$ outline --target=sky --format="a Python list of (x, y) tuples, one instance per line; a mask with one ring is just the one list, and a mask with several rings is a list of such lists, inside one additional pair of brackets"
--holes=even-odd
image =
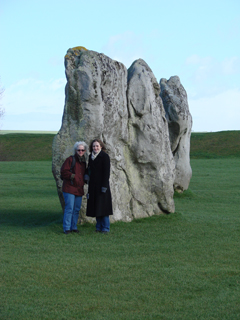
[(240, 130), (240, 0), (204, 0), (198, 1), (180, 0), (150, 0), (146, 1), (140, 0), (93, 0), (89, 1), (75, 0), (30, 0), (0, 0), (0, 28), (1, 32), (0, 49), (0, 75), (1, 85), (5, 90), (0, 102), (5, 111), (4, 117), (0, 119), (0, 130), (58, 131), (61, 126), (64, 105), (66, 80), (64, 62), (64, 56), (69, 48), (80, 46), (102, 53), (121, 62), (128, 68), (137, 59), (142, 58), (152, 70), (158, 82), (163, 78), (168, 79), (172, 76), (178, 75), (188, 95), (189, 108), (193, 118), (193, 131), (198, 132), (213, 131)]

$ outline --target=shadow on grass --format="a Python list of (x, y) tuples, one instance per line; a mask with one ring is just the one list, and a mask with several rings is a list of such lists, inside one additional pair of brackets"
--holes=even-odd
[[(29, 209), (25, 210), (14, 210), (6, 209), (0, 213), (0, 224), (2, 230), (12, 227), (27, 230), (44, 228), (49, 232), (58, 235), (62, 235), (63, 233), (62, 221), (63, 217), (63, 213), (59, 210), (59, 212), (56, 211), (36, 210)], [(169, 215), (162, 214), (144, 218), (135, 219), (131, 222), (126, 222), (118, 221), (114, 223), (111, 223), (111, 234), (118, 237), (125, 236), (126, 238), (126, 232), (130, 236), (141, 233), (148, 234), (149, 230), (158, 226), (159, 230), (164, 228), (168, 225), (179, 227), (185, 220), (181, 213), (173, 213)], [(80, 233), (90, 237), (99, 235), (95, 234), (95, 223), (84, 222), (84, 223), (78, 226)]]
[[(34, 210), (30, 209), (26, 210), (11, 210), (5, 209), (7, 210), (1, 211), (0, 218), (0, 225), (2, 230), (11, 227), (22, 229), (35, 229), (44, 228), (52, 233), (59, 235), (65, 234), (63, 232), (63, 224), (62, 226), (63, 218), (63, 214), (60, 209), (59, 212), (53, 212)], [(95, 229), (95, 225), (90, 223), (84, 223), (83, 225), (79, 225), (77, 229), (84, 229), (86, 234), (93, 234)]]
[(1, 226), (17, 226), (27, 228), (43, 227), (48, 226), (54, 224), (61, 224), (62, 222), (62, 215), (61, 211), (59, 212), (48, 212), (44, 211), (44, 212), (37, 210), (11, 210), (5, 209), (7, 210), (2, 211), (0, 217), (0, 222)]

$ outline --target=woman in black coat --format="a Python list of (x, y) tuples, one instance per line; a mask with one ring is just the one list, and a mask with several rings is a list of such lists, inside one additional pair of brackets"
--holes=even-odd
[(110, 172), (110, 159), (108, 155), (105, 151), (105, 147), (103, 143), (100, 139), (96, 139), (91, 142), (90, 147), (90, 152), (88, 166), (87, 170), (89, 178), (89, 185), (87, 199), (87, 211), (86, 215), (90, 217), (96, 217), (96, 232), (108, 233), (110, 230), (110, 224), (109, 215), (113, 215), (111, 194), (109, 182)]

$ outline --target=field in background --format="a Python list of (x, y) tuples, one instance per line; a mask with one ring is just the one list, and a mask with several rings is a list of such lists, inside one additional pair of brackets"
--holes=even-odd
[[(14, 133), (0, 134), (0, 161), (17, 161), (50, 160), (52, 159), (52, 143), (55, 133), (31, 133)], [(191, 138), (191, 152), (190, 156), (195, 159), (204, 158), (234, 157), (240, 157), (240, 131), (222, 131), (224, 132), (204, 133), (192, 133)]]
[(16, 133), (6, 134), (0, 135), (0, 161), (39, 161), (48, 160), (48, 161), (52, 159), (52, 144), (55, 134), (44, 134)]
[(190, 157), (195, 159), (204, 158), (208, 158), (231, 157), (240, 157), (240, 131), (224, 131), (220, 132), (198, 133), (192, 133), (191, 138), (191, 150)]
[[(51, 170), (51, 152), (45, 152), (45, 161), (0, 161), (0, 237), (1, 265), (0, 272), (1, 280), (0, 319), (85, 319), (89, 320), (176, 319), (228, 319), (235, 320), (240, 319), (240, 270), (239, 266), (240, 246), (240, 162), (235, 138), (229, 142), (224, 155), (214, 153), (215, 159), (208, 159), (209, 155), (204, 147), (201, 151), (201, 159), (191, 159), (193, 174), (189, 189), (182, 194), (175, 194), (176, 213), (136, 220), (130, 223), (119, 222), (111, 225), (111, 233), (107, 236), (94, 233), (94, 226), (89, 224), (79, 226), (80, 234), (71, 234), (67, 237), (62, 231), (62, 212)], [(19, 135), (9, 137), (13, 157), (14, 146), (22, 146), (18, 150), (19, 159), (25, 151), (29, 158), (51, 148), (53, 135), (46, 135), (45, 147), (41, 143), (43, 136), (35, 135), (26, 137)], [(4, 152), (7, 140), (0, 140), (0, 145)], [(204, 141), (195, 145), (209, 146), (209, 141)], [(194, 136), (200, 134), (192, 134), (192, 148), (194, 144)]]
[(57, 131), (35, 131), (25, 130), (27, 131), (19, 130), (0, 130), (0, 134), (4, 135), (5, 134), (19, 133), (28, 134), (57, 134)]

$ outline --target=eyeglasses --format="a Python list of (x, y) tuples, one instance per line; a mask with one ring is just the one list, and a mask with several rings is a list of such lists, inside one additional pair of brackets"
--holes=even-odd
[(85, 152), (84, 151), (86, 150), (82, 149), (77, 149), (77, 151)]

